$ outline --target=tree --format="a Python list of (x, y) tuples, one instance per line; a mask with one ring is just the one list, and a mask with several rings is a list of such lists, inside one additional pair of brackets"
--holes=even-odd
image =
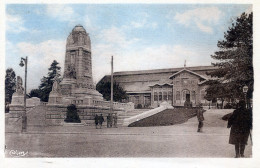
[[(111, 98), (111, 83), (110, 81), (104, 82), (102, 81), (98, 83), (96, 87), (97, 91), (99, 91), (103, 96), (105, 100), (109, 101)], [(127, 95), (126, 92), (118, 83), (114, 82), (113, 87), (113, 100), (116, 101), (121, 102), (127, 99)]]
[(5, 80), (5, 102), (7, 103), (11, 103), (13, 93), (15, 92), (16, 80), (16, 75), (12, 68), (8, 68), (6, 71)]
[(42, 93), (40, 89), (32, 89), (29, 94), (29, 97), (36, 97), (40, 98), (42, 95)]
[(243, 94), (242, 89), (244, 85), (248, 85), (249, 89), (247, 94), (247, 98), (252, 98), (253, 89), (254, 85), (253, 70), (253, 35), (252, 37), (253, 29), (253, 25), (252, 21), (253, 17), (253, 13), (248, 14), (244, 13), (235, 20), (229, 28), (227, 32), (224, 33), (224, 40), (218, 41), (218, 45), (219, 51), (215, 52), (211, 57), (217, 61), (213, 65), (219, 68), (207, 74), (211, 75), (212, 79), (205, 84), (209, 85), (207, 92), (207, 96), (210, 96), (220, 98), (243, 98)]
[(48, 102), (49, 94), (51, 92), (53, 83), (55, 78), (61, 79), (60, 78), (60, 70), (61, 68), (57, 65), (59, 64), (55, 59), (50, 66), (49, 70), (48, 75), (46, 78), (45, 76), (41, 79), (41, 83), (39, 87), (39, 90), (32, 90), (34, 91), (30, 93), (30, 95), (32, 94), (36, 95), (37, 93), (38, 95), (42, 102), (43, 101)]

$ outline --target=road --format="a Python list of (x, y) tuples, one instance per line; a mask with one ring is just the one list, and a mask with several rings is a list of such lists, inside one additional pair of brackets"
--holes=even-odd
[[(234, 158), (234, 146), (229, 144), (228, 145), (229, 132), (230, 130), (226, 128), (226, 121), (220, 120), (222, 116), (231, 111), (223, 110), (216, 110), (212, 109), (204, 113), (205, 121), (203, 131), (202, 133), (196, 133), (198, 123), (196, 117), (190, 119), (188, 122), (181, 124), (169, 126), (153, 127), (132, 127), (110, 128), (96, 129), (92, 127), (79, 126), (47, 127), (42, 128), (38, 126), (29, 128), (26, 134), (15, 133), (10, 130), (6, 130), (6, 148), (5, 153), (6, 157), (159, 157), (190, 158), (206, 158), (210, 157), (217, 158)], [(252, 157), (252, 146), (250, 140), (245, 151), (245, 157)], [(26, 153), (25, 156), (21, 156), (22, 152)]]

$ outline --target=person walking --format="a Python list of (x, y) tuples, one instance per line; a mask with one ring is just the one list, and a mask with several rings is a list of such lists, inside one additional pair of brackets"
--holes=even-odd
[(113, 116), (113, 124), (116, 129), (117, 127), (117, 116), (116, 112)]
[(102, 113), (99, 118), (100, 129), (102, 128), (102, 124), (104, 121), (104, 117), (103, 119)]
[(95, 124), (96, 128), (97, 129), (99, 121), (99, 118), (97, 114), (96, 113), (94, 120), (95, 120)]
[(246, 104), (244, 100), (242, 100), (238, 102), (237, 108), (233, 113), (228, 120), (228, 123), (227, 128), (231, 128), (230, 132), (229, 143), (235, 145), (235, 154), (236, 152), (235, 158), (244, 157), (245, 144), (246, 146), (247, 144), (248, 139), (250, 132), (250, 131), (252, 128), (252, 110), (250, 109), (246, 109)]
[(112, 128), (113, 124), (113, 114), (111, 114), (110, 117), (109, 127)]
[(111, 119), (110, 114), (110, 112), (107, 117), (107, 128), (111, 127), (110, 126)]
[(199, 104), (197, 112), (197, 118), (199, 122), (198, 127), (197, 133), (198, 132), (202, 132), (203, 123), (204, 119), (203, 113), (203, 109), (201, 104)]

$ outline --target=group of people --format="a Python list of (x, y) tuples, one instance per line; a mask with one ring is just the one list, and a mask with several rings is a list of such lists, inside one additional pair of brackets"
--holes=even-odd
[(117, 114), (108, 114), (107, 119), (107, 128), (112, 128), (113, 125), (116, 129), (117, 127)]
[[(111, 128), (113, 126), (117, 128), (117, 114), (108, 114), (107, 119), (107, 128)], [(104, 121), (104, 118), (102, 114), (99, 116), (96, 114), (94, 119), (95, 121), (96, 130), (98, 127), (98, 125), (101, 130), (102, 126), (102, 125)]]
[[(252, 142), (251, 132), (252, 126), (252, 109), (250, 108), (246, 108), (246, 104), (244, 100), (241, 100), (237, 105), (237, 107), (229, 118), (228, 121), (227, 128), (231, 128), (230, 133), (229, 140), (229, 144), (235, 145), (235, 158), (244, 157), (244, 151), (249, 137), (249, 135)], [(203, 110), (200, 105), (197, 111), (197, 118), (199, 123), (197, 132), (201, 132), (202, 130), (204, 118), (203, 114)]]
[(98, 128), (98, 124), (100, 129), (102, 128), (103, 121), (104, 123), (104, 118), (102, 114), (99, 116), (96, 114), (94, 119), (95, 121), (96, 130)]

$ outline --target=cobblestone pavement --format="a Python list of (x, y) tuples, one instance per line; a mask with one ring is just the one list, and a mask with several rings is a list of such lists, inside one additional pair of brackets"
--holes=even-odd
[[(234, 146), (229, 144), (228, 145), (229, 132), (230, 130), (226, 128), (226, 121), (220, 120), (222, 116), (231, 111), (223, 110), (210, 110), (204, 113), (205, 119), (203, 133), (196, 133), (198, 124), (196, 116), (185, 123), (171, 126), (151, 127), (130, 127), (96, 129), (93, 127), (80, 126), (74, 127), (69, 126), (45, 127), (36, 127), (28, 128), (28, 132), (25, 134), (16, 133), (6, 129), (6, 149), (5, 151), (6, 157), (22, 157), (18, 154), (22, 152), (26, 153), (25, 157), (192, 157), (201, 158), (210, 157), (221, 158), (225, 157), (230, 158), (234, 157)], [(252, 147), (250, 139), (245, 151), (246, 157), (251, 157), (252, 151)]]

